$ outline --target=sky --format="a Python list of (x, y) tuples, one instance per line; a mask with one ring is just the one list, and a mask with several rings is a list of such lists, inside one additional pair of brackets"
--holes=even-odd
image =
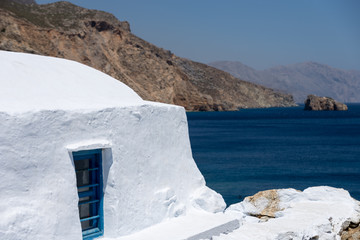
[[(311, 61), (322, 63), (338, 68), (360, 70), (360, 0), (232, 0), (100, 0), (69, 0), (75, 4), (87, 8), (101, 10), (112, 13), (120, 20), (129, 22), (133, 33), (147, 41), (168, 50), (181, 57), (204, 63), (223, 60), (232, 61), (238, 61), (256, 69), (261, 70), (276, 66)], [(53, 0), (36, 0), (38, 4), (56, 2)]]

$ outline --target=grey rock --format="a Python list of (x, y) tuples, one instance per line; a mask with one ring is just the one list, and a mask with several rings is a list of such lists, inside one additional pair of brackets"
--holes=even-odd
[(348, 110), (348, 108), (345, 104), (338, 102), (331, 98), (327, 97), (320, 97), (313, 95), (309, 95), (305, 101), (305, 105), (304, 110), (323, 111), (323, 110), (328, 111), (344, 111)]
[(339, 235), (341, 236), (341, 240), (356, 240), (360, 239), (360, 226), (359, 222), (355, 222), (357, 223), (347, 221), (347, 224), (342, 226), (342, 229)]

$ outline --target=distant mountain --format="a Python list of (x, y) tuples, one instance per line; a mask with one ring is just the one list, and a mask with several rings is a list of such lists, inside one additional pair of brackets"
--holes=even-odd
[[(179, 57), (140, 38), (131, 33), (129, 22), (120, 21), (112, 15), (101, 11), (85, 9), (67, 2), (59, 2), (43, 5), (31, 4), (35, 1), (27, 0), (0, 0), (0, 49), (4, 50), (30, 53), (65, 58), (83, 63), (106, 73), (126, 84), (139, 94), (143, 99), (180, 105), (191, 111), (230, 110), (236, 110), (240, 108), (258, 108), (280, 106), (293, 106), (294, 102), (291, 95), (280, 93), (265, 87), (238, 79), (228, 73), (209, 66)], [(24, 2), (30, 4), (18, 4)]]
[(308, 62), (284, 66), (280, 66), (268, 69), (262, 71), (258, 71), (239, 62), (223, 61), (209, 63), (209, 65), (230, 73), (234, 76), (248, 81), (266, 86), (275, 89), (292, 94), (296, 102), (303, 103), (308, 94), (314, 94), (320, 96), (325, 96), (330, 97), (342, 102), (360, 102), (360, 71), (349, 71), (338, 69), (322, 64), (314, 62)]

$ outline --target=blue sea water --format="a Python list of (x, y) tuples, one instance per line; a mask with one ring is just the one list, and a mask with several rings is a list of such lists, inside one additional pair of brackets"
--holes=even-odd
[(241, 201), (244, 197), (252, 195), (263, 190), (283, 188), (293, 188), (301, 190), (311, 186), (330, 186), (347, 189), (353, 197), (360, 200), (360, 104), (349, 104), (349, 111), (304, 111), (302, 107), (259, 109), (247, 109), (236, 112), (187, 112), (190, 139), (192, 148), (193, 156), (209, 187), (222, 194), (228, 205)]

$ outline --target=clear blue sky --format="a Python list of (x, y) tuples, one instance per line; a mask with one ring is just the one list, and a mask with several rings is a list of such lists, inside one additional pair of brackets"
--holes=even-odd
[[(70, 0), (70, 2), (83, 7), (111, 12), (120, 20), (129, 21), (134, 34), (160, 47), (170, 50), (179, 56), (205, 63), (218, 60), (224, 60), (239, 61), (257, 69), (263, 69), (278, 65), (284, 65), (307, 61), (315, 61), (339, 68), (360, 70), (360, 0), (232, 0), (107, 0)], [(35, 0), (40, 4), (54, 2), (53, 0)]]

